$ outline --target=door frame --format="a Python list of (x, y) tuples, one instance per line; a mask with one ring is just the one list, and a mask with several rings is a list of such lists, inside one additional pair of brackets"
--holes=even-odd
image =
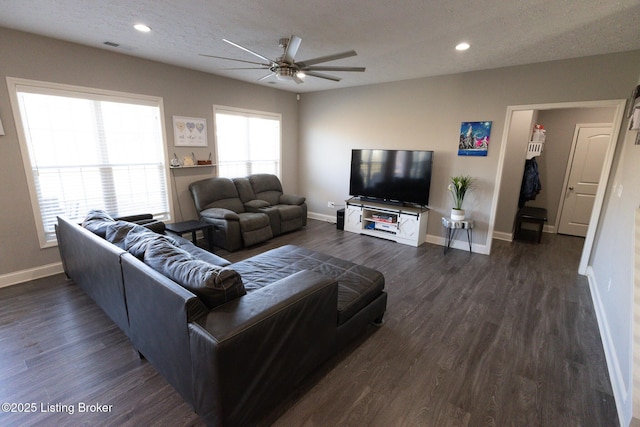
[[(566, 194), (569, 183), (569, 179), (577, 145), (577, 141), (580, 129), (584, 128), (607, 127), (613, 127), (613, 123), (578, 123), (575, 125), (570, 154), (565, 171), (565, 176), (562, 189), (562, 196), (558, 208), (557, 215), (555, 221), (556, 226), (555, 229), (557, 234), (560, 225), (560, 220), (566, 199)], [(613, 130), (612, 128), (610, 137), (609, 146), (613, 143)], [(600, 188), (601, 182), (598, 182), (598, 189)]]
[(597, 191), (586, 237), (578, 270), (578, 274), (585, 275), (595, 239), (595, 235), (602, 209), (615, 151), (617, 146), (626, 105), (626, 99), (573, 102), (541, 104), (508, 106), (503, 130), (495, 182), (495, 189), (492, 203), (488, 233), (489, 238), (487, 252), (490, 253), (492, 244), (498, 203), (510, 127), (513, 111), (530, 110), (549, 110), (573, 108), (616, 108), (612, 122), (612, 141), (607, 151), (601, 174), (600, 184)]

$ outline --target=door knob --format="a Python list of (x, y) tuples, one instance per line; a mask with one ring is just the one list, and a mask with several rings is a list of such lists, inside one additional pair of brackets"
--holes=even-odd
[(573, 189), (574, 191), (574, 187), (570, 186), (568, 189), (572, 191)]

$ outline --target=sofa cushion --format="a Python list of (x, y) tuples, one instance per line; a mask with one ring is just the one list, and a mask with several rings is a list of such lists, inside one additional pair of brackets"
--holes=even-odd
[(148, 243), (144, 258), (144, 262), (154, 269), (197, 295), (207, 307), (212, 308), (246, 294), (241, 277), (235, 270), (225, 267), (214, 266), (204, 261), (193, 258), (189, 253), (161, 239), (156, 239)]
[(154, 233), (141, 225), (125, 221), (114, 221), (106, 227), (105, 239), (122, 249), (126, 249), (125, 240), (130, 232), (137, 234)]
[(176, 244), (175, 240), (171, 237), (158, 234), (144, 227), (132, 227), (124, 238), (124, 249), (139, 259), (143, 260), (148, 243), (156, 239), (160, 239), (165, 240), (172, 244)]
[(238, 195), (242, 203), (246, 203), (252, 200), (256, 200), (256, 197), (250, 182), (248, 178), (244, 177), (232, 178), (232, 182), (233, 181), (238, 193)]
[(246, 212), (240, 215), (240, 226), (243, 233), (248, 232), (259, 230), (264, 228), (268, 228), (270, 224), (269, 218), (266, 214), (262, 213), (254, 213)]
[(97, 235), (103, 238), (105, 237), (106, 233), (107, 226), (115, 222), (113, 218), (103, 210), (91, 210), (87, 215), (84, 221), (83, 220), (82, 226)]
[(173, 244), (179, 248), (184, 250), (190, 254), (193, 258), (198, 259), (207, 263), (218, 266), (223, 267), (227, 266), (231, 264), (229, 261), (210, 252), (193, 244), (190, 240), (177, 236), (173, 237)]

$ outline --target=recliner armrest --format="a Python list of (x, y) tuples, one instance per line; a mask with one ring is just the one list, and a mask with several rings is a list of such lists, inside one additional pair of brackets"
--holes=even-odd
[(337, 282), (332, 278), (310, 271), (301, 271), (214, 309), (205, 317), (189, 325), (194, 384), (194, 403), (196, 411), (209, 425), (241, 425), (250, 424), (256, 416), (275, 406), (281, 397), (335, 352), (337, 343)]
[(306, 198), (302, 196), (294, 195), (282, 194), (280, 197), (280, 203), (282, 204), (297, 205), (301, 205), (305, 202)]
[(237, 213), (228, 209), (220, 208), (209, 208), (200, 212), (200, 215), (205, 218), (218, 219), (228, 220), (235, 221), (239, 221), (240, 217)]

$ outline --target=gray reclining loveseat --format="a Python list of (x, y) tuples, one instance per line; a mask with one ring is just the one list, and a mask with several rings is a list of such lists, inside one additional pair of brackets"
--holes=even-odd
[(231, 179), (219, 177), (202, 180), (192, 183), (189, 188), (201, 219), (214, 225), (214, 241), (216, 246), (232, 251), (263, 242), (275, 236), (298, 229), (306, 225), (307, 219), (307, 205), (303, 196), (284, 194), (281, 183), (277, 176), (270, 174), (255, 174), (245, 177)]

